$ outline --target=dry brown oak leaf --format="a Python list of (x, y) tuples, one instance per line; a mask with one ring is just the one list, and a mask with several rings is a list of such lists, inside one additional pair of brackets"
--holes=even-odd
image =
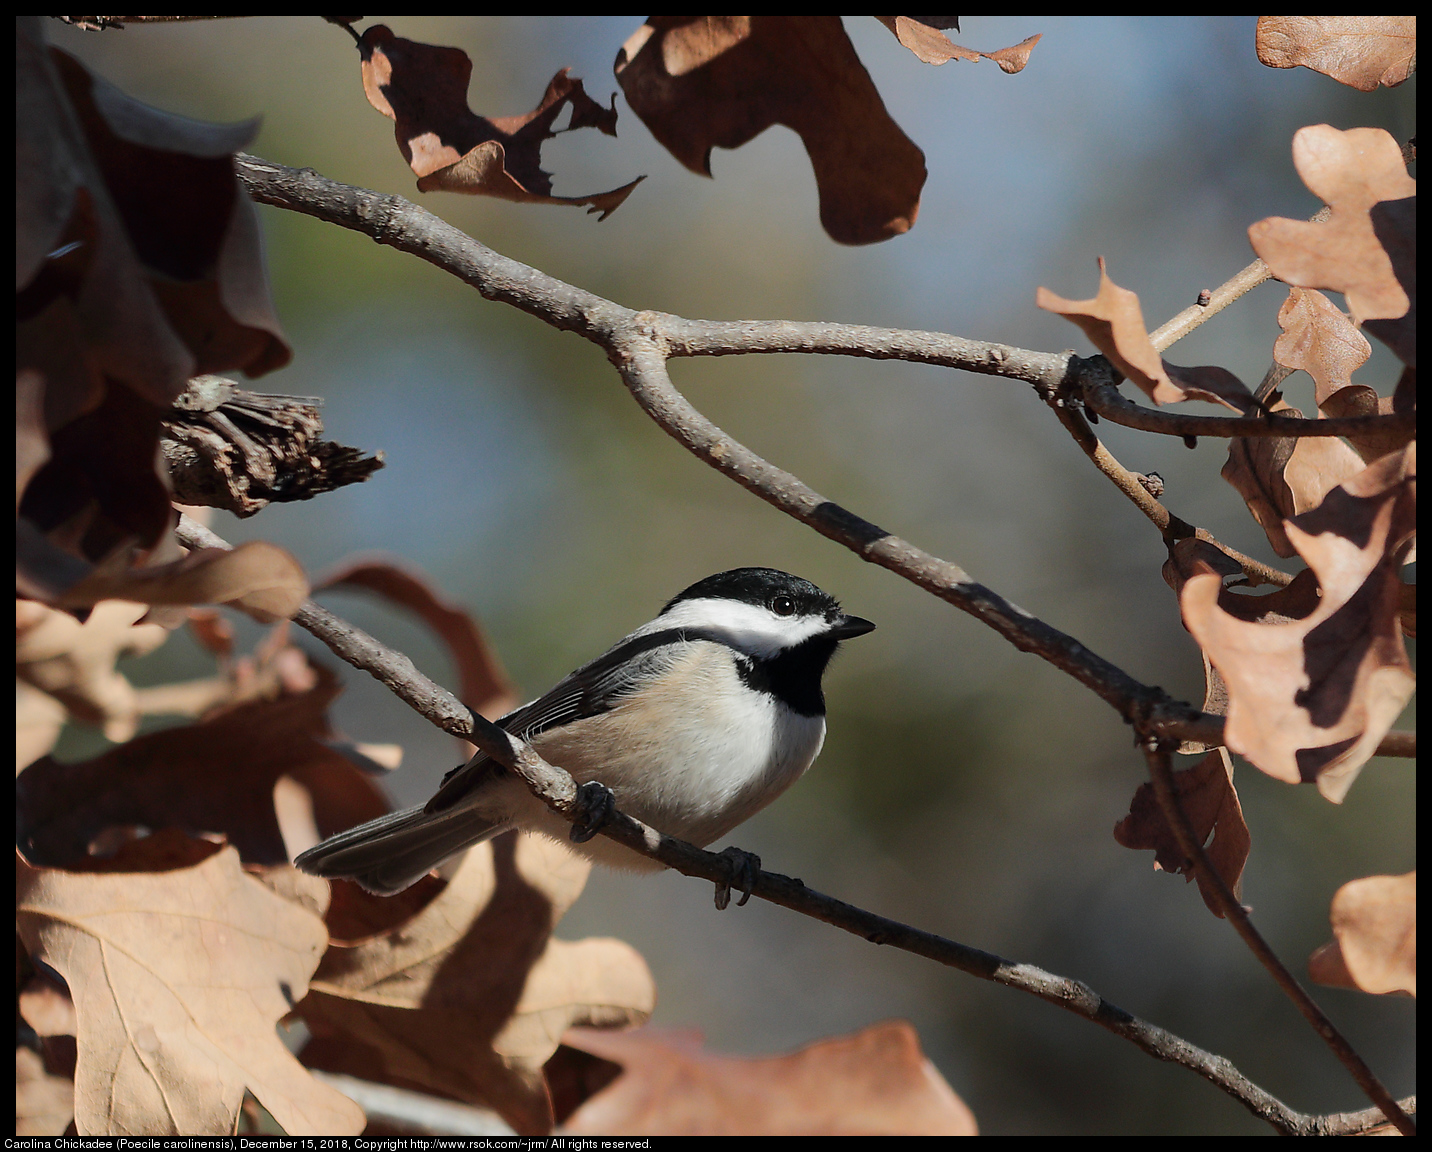
[[(1236, 897), (1240, 895), (1242, 873), (1252, 844), (1233, 780), (1233, 765), (1225, 748), (1215, 748), (1194, 766), (1173, 774), (1176, 793), (1197, 842), (1204, 847), (1210, 863)], [(1218, 917), (1225, 915), (1210, 885), (1194, 871), (1193, 862), (1185, 857), (1158, 801), (1152, 784), (1145, 782), (1136, 791), (1130, 805), (1130, 813), (1113, 829), (1116, 842), (1130, 849), (1155, 849), (1155, 869), (1184, 874), (1187, 881), (1196, 879), (1205, 905)]]
[(563, 1043), (624, 1067), (621, 1076), (575, 1111), (561, 1131), (574, 1135), (635, 1136), (950, 1136), (979, 1134), (975, 1117), (922, 1052), (917, 1033), (907, 1021), (886, 1021), (849, 1036), (822, 1039), (791, 1054), (768, 1058), (736, 1058), (702, 1050), (700, 1036), (643, 1029), (625, 1034), (574, 1028)]
[(1032, 35), (1016, 45), (989, 53), (980, 52), (952, 43), (941, 29), (948, 26), (949, 18), (897, 16), (875, 16), (884, 25), (922, 62), (939, 65), (952, 59), (976, 62), (981, 59), (993, 60), (1006, 74), (1018, 74), (1026, 65), (1033, 49), (1043, 34)]
[(1373, 994), (1405, 993), (1416, 997), (1416, 871), (1400, 876), (1371, 876), (1352, 881), (1342, 886), (1332, 901), (1331, 920), (1336, 939), (1316, 951), (1309, 961), (1310, 977), (1319, 983), (1362, 990)]
[(225, 847), (195, 866), (160, 872), (93, 874), (34, 868), (17, 856), (17, 926), (30, 954), (63, 975), (74, 1000), (78, 1024), (75, 1105), (76, 1128), (81, 1135), (227, 1135), (234, 1132), (246, 1088), (290, 1135), (356, 1135), (366, 1122), (359, 1106), (310, 1076), (279, 1040), (274, 1026), (304, 995), (328, 938), (321, 919), (313, 911), (280, 897), (241, 869), (236, 851)]
[(1330, 492), (1318, 508), (1283, 522), (1288, 537), (1316, 577), (1317, 587), (1304, 577), (1280, 592), (1288, 623), (1265, 623), (1256, 619), (1264, 597), (1241, 597), (1222, 589), (1222, 576), (1211, 567), (1196, 562), (1179, 596), (1185, 624), (1226, 682), (1229, 696), (1226, 744), (1268, 774), (1286, 782), (1315, 781), (1325, 797), (1338, 803), (1412, 696), (1415, 684), (1398, 620), (1402, 589), (1398, 573), (1414, 540), (1416, 523), (1415, 442), (1402, 452), (1384, 457)]
[(675, 158), (695, 173), (710, 176), (712, 148), (739, 148), (775, 124), (784, 124), (800, 135), (813, 167), (819, 195), (821, 224), (834, 241), (852, 245), (875, 243), (909, 231), (915, 221), (926, 173), (924, 155), (891, 118), (837, 16), (652, 16), (628, 39), (616, 57), (615, 74), (632, 109)]
[(448, 883), (412, 919), (363, 940), (334, 941), (314, 979), (309, 997), (297, 1008), (315, 1037), (301, 1054), (308, 1065), (449, 1097), (495, 1109), (521, 1135), (542, 1135), (552, 1130), (554, 1106), (542, 1072), (570, 1025), (621, 1027), (645, 1022), (654, 1007), (655, 989), (645, 962), (629, 945), (615, 939), (555, 940), (550, 931), (583, 888), (591, 864), (564, 845), (538, 835), (509, 833), (467, 851)]
[(367, 28), (359, 41), (364, 89), (371, 106), (394, 121), (399, 150), (418, 178), (419, 191), (437, 190), (486, 195), (517, 202), (586, 206), (603, 220), (620, 206), (645, 176), (609, 192), (580, 197), (553, 196), (551, 176), (540, 167), (542, 143), (556, 135), (551, 126), (564, 108), (571, 107), (569, 128), (592, 127), (615, 137), (616, 111), (597, 104), (565, 68), (553, 77), (538, 107), (526, 115), (488, 118), (472, 112), (466, 101), (473, 63), (463, 50), (425, 44), (395, 36), (385, 25)]
[(1416, 16), (1348, 16), (1326, 15), (1322, 16), (1259, 16), (1255, 40), (1259, 61), (1276, 69), (1304, 66), (1366, 93), (1380, 86), (1394, 87), (1407, 80), (1416, 67)]
[(1371, 212), (1382, 201), (1400, 202), (1416, 196), (1416, 183), (1407, 173), (1401, 149), (1391, 135), (1379, 128), (1358, 128), (1342, 131), (1325, 124), (1301, 128), (1293, 137), (1293, 163), (1306, 186), (1332, 209), (1330, 217), (1321, 224), (1275, 217), (1259, 221), (1248, 228), (1251, 245), (1279, 280), (1298, 287), (1331, 289), (1343, 293), (1355, 322), (1405, 317), (1412, 302), (1395, 269), (1393, 258), (1381, 240)]
[(1252, 407), (1252, 394), (1230, 371), (1214, 366), (1181, 368), (1161, 359), (1148, 334), (1137, 294), (1114, 283), (1107, 273), (1103, 257), (1099, 257), (1100, 287), (1096, 298), (1079, 301), (1066, 299), (1041, 286), (1036, 293), (1036, 306), (1063, 316), (1081, 329), (1091, 341), (1123, 375), (1159, 405), (1195, 399), (1219, 403), (1240, 412)]

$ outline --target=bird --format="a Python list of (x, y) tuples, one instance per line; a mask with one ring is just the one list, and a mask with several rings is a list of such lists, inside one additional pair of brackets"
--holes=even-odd
[[(528, 742), (545, 760), (566, 770), (584, 790), (605, 785), (606, 802), (663, 833), (705, 848), (775, 800), (809, 768), (823, 746), (826, 726), (822, 676), (841, 642), (874, 631), (871, 621), (845, 613), (836, 599), (809, 581), (772, 568), (746, 567), (717, 573), (687, 587), (665, 604), (660, 613), (536, 699), (498, 719), (498, 727)], [(567, 840), (596, 863), (631, 871), (657, 871), (665, 866), (604, 837), (593, 837), (545, 807), (514, 772), (480, 752), (447, 774), (428, 803), (394, 812), (331, 837), (296, 857), (296, 867), (315, 876), (350, 879), (376, 895), (396, 895), (456, 853), (516, 827)]]

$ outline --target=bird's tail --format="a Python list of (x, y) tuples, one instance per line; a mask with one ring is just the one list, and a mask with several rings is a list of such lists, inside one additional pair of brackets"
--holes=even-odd
[(367, 890), (383, 896), (402, 891), (450, 856), (467, 847), (497, 835), (513, 826), (510, 822), (494, 821), (466, 808), (428, 814), (422, 805), (383, 816), (334, 836), (298, 856), (293, 863), (303, 871), (321, 877), (351, 879)]

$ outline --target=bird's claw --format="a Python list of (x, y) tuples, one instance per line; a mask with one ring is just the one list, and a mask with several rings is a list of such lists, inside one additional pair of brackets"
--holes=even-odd
[(594, 837), (610, 820), (616, 809), (615, 794), (601, 782), (591, 781), (578, 786), (575, 800), (577, 819), (573, 822), (570, 832), (570, 840), (575, 843), (585, 843)]
[(725, 859), (728, 872), (727, 880), (715, 882), (715, 907), (721, 912), (729, 906), (732, 888), (743, 893), (736, 906), (744, 906), (749, 899), (761, 872), (761, 861), (759, 856), (734, 847), (728, 847), (718, 854)]

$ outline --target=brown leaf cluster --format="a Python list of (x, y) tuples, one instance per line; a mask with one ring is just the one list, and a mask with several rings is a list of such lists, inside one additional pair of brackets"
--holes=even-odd
[(418, 178), (419, 191), (437, 190), (486, 195), (517, 202), (580, 205), (604, 219), (620, 206), (644, 177), (609, 192), (579, 197), (554, 197), (551, 176), (540, 167), (542, 143), (556, 135), (552, 125), (563, 110), (570, 108), (569, 129), (592, 126), (607, 135), (616, 136), (616, 110), (598, 105), (565, 68), (552, 78), (538, 107), (526, 115), (488, 118), (472, 112), (466, 101), (473, 63), (463, 50), (425, 44), (399, 37), (383, 24), (366, 29), (359, 42), (364, 90), (373, 108), (394, 120), (398, 148)]
[(275, 1033), (275, 1024), (305, 992), (327, 940), (319, 915), (275, 894), (241, 869), (237, 851), (226, 847), (192, 866), (173, 870), (81, 873), (33, 867), (17, 858), (17, 928), (32, 956), (63, 976), (74, 999), (78, 1052), (74, 1075), (75, 1124), (80, 1134), (169, 1135), (234, 1132), (245, 1089), (249, 1090), (292, 1135), (354, 1135), (363, 1129), (363, 1113), (351, 1101), (313, 1079), (290, 1054)]
[(620, 1076), (580, 1107), (561, 1129), (570, 1135), (619, 1136), (977, 1136), (977, 1120), (921, 1051), (915, 1030), (905, 1021), (887, 1021), (849, 1036), (824, 1039), (785, 1056), (751, 1059), (725, 1056), (704, 1050), (698, 1036), (643, 1029), (625, 1034), (576, 1028), (563, 1039), (565, 1044), (620, 1067)]
[(660, 143), (690, 170), (709, 177), (712, 148), (739, 148), (776, 123), (790, 127), (801, 138), (811, 162), (819, 192), (821, 224), (835, 241), (851, 245), (874, 243), (908, 231), (915, 221), (926, 173), (923, 154), (891, 118), (837, 16), (662, 16), (649, 18), (623, 45), (616, 62), (617, 77), (628, 103)]
[(1416, 16), (1260, 16), (1256, 32), (1256, 45), (1259, 61), (1274, 68), (1307, 67), (1366, 93), (1380, 86), (1395, 87), (1409, 78), (1416, 65)]
[(552, 1099), (543, 1070), (570, 1025), (622, 1027), (645, 1021), (654, 1006), (655, 987), (641, 956), (621, 941), (600, 938), (571, 942), (551, 939), (550, 931), (583, 888), (590, 864), (561, 843), (537, 835), (513, 833), (468, 850), (448, 882), (418, 912), (364, 938), (334, 940), (313, 982), (313, 992), (297, 1009), (315, 1036), (301, 1055), (309, 1065), (492, 1107), (521, 1135), (549, 1133), (554, 1121)]
[[(257, 122), (217, 126), (188, 120), (140, 104), (43, 42), (37, 17), (17, 22), (17, 585), (38, 600), (91, 604), (107, 596), (130, 568), (173, 560), (178, 553), (165, 540), (172, 518), (165, 475), (156, 460), (160, 416), (192, 375), (239, 368), (252, 376), (278, 368), (290, 358), (268, 298), (255, 215), (234, 174), (233, 153), (252, 137)], [(98, 566), (107, 567), (104, 590), (73, 591)], [(147, 601), (144, 588), (129, 597)]]
[(1223, 588), (1223, 575), (1198, 555), (1174, 549), (1184, 622), (1228, 686), (1227, 745), (1272, 776), (1289, 782), (1314, 781), (1328, 799), (1340, 800), (1410, 698), (1415, 685), (1401, 631), (1402, 586), (1399, 574), (1415, 535), (1416, 443), (1373, 463), (1330, 491), (1317, 508), (1283, 520), (1285, 536), (1310, 568), (1286, 588), (1267, 596), (1243, 596)]

